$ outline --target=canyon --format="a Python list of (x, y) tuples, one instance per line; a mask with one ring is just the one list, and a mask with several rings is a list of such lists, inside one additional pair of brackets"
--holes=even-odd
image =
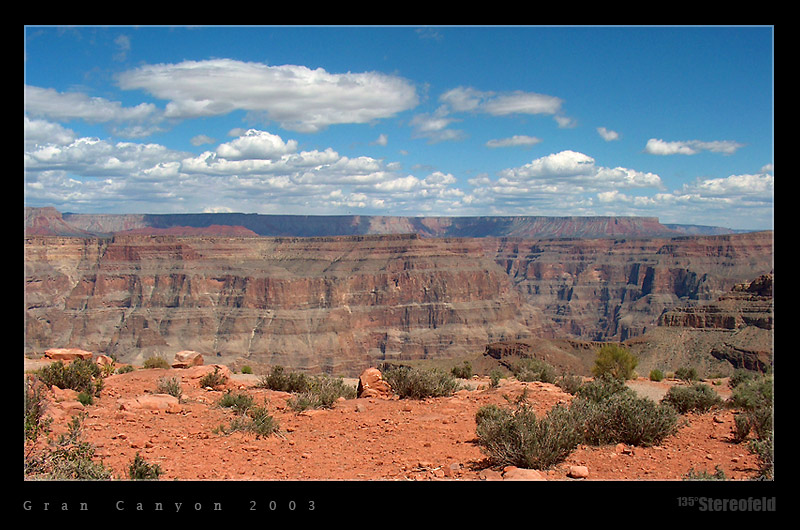
[[(240, 219), (206, 216), (202, 226), (183, 225), (153, 226), (153, 222), (131, 222), (131, 216), (83, 216), (81, 225), (76, 217), (26, 208), (25, 263), (25, 354), (33, 357), (52, 347), (74, 347), (109, 355), (125, 363), (139, 363), (154, 355), (171, 360), (177, 351), (195, 350), (213, 362), (239, 369), (246, 364), (258, 372), (278, 364), (307, 372), (355, 376), (365, 368), (386, 361), (464, 358), (483, 353), (489, 344), (525, 341), (553, 351), (554, 360), (576, 357), (570, 368), (583, 373), (594, 343), (606, 340), (636, 343), (679, 322), (694, 326), (698, 319), (677, 318), (676, 314), (699, 314), (740, 285), (773, 271), (773, 235), (772, 231), (710, 235), (684, 235), (648, 218), (557, 218), (494, 219), (491, 230), (478, 231), (478, 221), (417, 219), (413, 222), (432, 231), (395, 233), (402, 218), (381, 218), (386, 233), (340, 234), (333, 224), (326, 225), (332, 235), (260, 236), (254, 224), (227, 224)], [(350, 218), (348, 226), (365, 229)], [(311, 233), (300, 224), (297, 233)]]

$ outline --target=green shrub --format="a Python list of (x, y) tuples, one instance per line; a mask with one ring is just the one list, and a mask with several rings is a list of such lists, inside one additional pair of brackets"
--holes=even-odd
[(220, 372), (219, 367), (215, 365), (214, 371), (207, 374), (200, 379), (199, 383), (202, 388), (208, 387), (213, 389), (221, 385), (225, 384), (227, 380), (227, 376)]
[(501, 408), (495, 405), (483, 406), (476, 414), (476, 429), (478, 444), (487, 455), (491, 461), (499, 465), (511, 465), (523, 468), (546, 469), (564, 460), (580, 443), (581, 435), (575, 425), (569, 409), (563, 406), (557, 406), (550, 410), (544, 418), (538, 420), (532, 407), (522, 404), (513, 410)]
[(282, 366), (276, 365), (271, 368), (269, 374), (262, 376), (256, 386), (260, 388), (265, 388), (273, 390), (294, 393), (305, 392), (309, 390), (310, 384), (310, 378), (304, 374), (295, 372), (287, 373)]
[(352, 399), (356, 397), (356, 389), (344, 383), (342, 378), (323, 375), (312, 378), (309, 382), (307, 391), (298, 393), (286, 403), (297, 412), (311, 408), (316, 409), (333, 407), (334, 403), (341, 397), (348, 399)]
[(158, 479), (162, 472), (161, 468), (156, 464), (148, 464), (141, 455), (137, 452), (134, 459), (130, 464), (128, 473), (131, 480), (158, 480)]
[(688, 481), (725, 481), (727, 478), (723, 470), (718, 466), (716, 466), (714, 475), (706, 471), (697, 471), (691, 468), (688, 473), (684, 475), (683, 480)]
[(722, 400), (718, 394), (708, 385), (700, 383), (694, 383), (688, 387), (677, 386), (671, 387), (667, 393), (662, 399), (662, 403), (668, 404), (674, 407), (679, 413), (683, 414), (692, 411), (701, 412), (705, 412), (722, 404)]
[(241, 371), (243, 375), (244, 374), (252, 374), (253, 372), (252, 368), (250, 366), (246, 365), (244, 366), (243, 366)]
[(470, 362), (464, 361), (462, 365), (453, 367), (451, 370), (452, 375), (457, 378), (468, 379), (472, 377), (472, 367)]
[(245, 392), (235, 392), (229, 389), (219, 400), (219, 406), (226, 408), (231, 408), (236, 414), (241, 415), (245, 414), (254, 404), (254, 401), (253, 397)]
[(697, 371), (694, 367), (681, 367), (675, 371), (675, 377), (681, 380), (689, 382), (690, 381), (697, 381), (699, 378)]
[(576, 392), (577, 396), (593, 402), (603, 402), (620, 393), (625, 393), (635, 395), (634, 391), (626, 386), (624, 380), (607, 375), (603, 375), (581, 385)]
[(425, 370), (403, 366), (384, 367), (383, 377), (390, 385), (394, 392), (401, 398), (423, 399), (429, 397), (439, 397), (451, 395), (461, 388), (460, 384), (451, 374), (436, 370)]
[(107, 480), (111, 478), (111, 471), (102, 464), (93, 461), (95, 450), (94, 446), (87, 442), (80, 441), (83, 416), (74, 416), (68, 427), (68, 434), (60, 435), (54, 446), (35, 454), (26, 454), (24, 465), (24, 472), (26, 476), (42, 479), (62, 481), (71, 480)]
[(80, 392), (85, 392), (94, 395), (99, 395), (103, 387), (100, 368), (90, 360), (78, 359), (66, 365), (60, 360), (41, 368), (34, 373), (47, 387), (54, 386), (63, 389), (70, 389)]
[(743, 383), (749, 381), (759, 379), (764, 376), (757, 372), (745, 369), (735, 369), (733, 373), (729, 379), (729, 384), (732, 389)]
[(619, 379), (625, 380), (633, 378), (635, 373), (634, 371), (638, 363), (638, 359), (624, 347), (616, 344), (606, 344), (598, 350), (594, 365), (592, 372), (596, 377), (607, 376)]
[(649, 379), (652, 381), (658, 382), (663, 380), (664, 378), (664, 374), (661, 370), (657, 369), (654, 369), (650, 371), (649, 375)]
[(757, 478), (760, 480), (774, 480), (774, 444), (773, 433), (770, 431), (766, 437), (762, 439), (752, 440), (749, 445), (750, 451), (758, 456), (760, 462), (759, 475)]
[(176, 397), (180, 401), (182, 398), (182, 388), (180, 382), (177, 378), (161, 378), (158, 382), (156, 390), (157, 393), (166, 394)]
[(223, 433), (229, 433), (239, 431), (255, 434), (257, 438), (265, 437), (277, 432), (279, 428), (278, 423), (269, 413), (265, 404), (264, 406), (251, 406), (243, 413), (235, 417), (228, 428), (220, 426), (219, 431)]
[(676, 432), (678, 416), (675, 410), (668, 405), (658, 404), (651, 399), (639, 397), (632, 391), (618, 391), (600, 400), (582, 397), (572, 401), (570, 408), (577, 426), (582, 434), (582, 442), (591, 445), (600, 445), (614, 443), (622, 443), (639, 446), (648, 446), (657, 445), (668, 436)]
[(748, 378), (741, 381), (733, 388), (732, 394), (728, 401), (729, 405), (735, 408), (740, 408), (746, 410), (753, 410), (763, 407), (772, 407), (773, 403), (773, 377), (771, 376), (760, 376)]
[(117, 369), (116, 373), (119, 374), (123, 374), (133, 372), (135, 371), (135, 368), (131, 365), (127, 365), (121, 367)]
[(555, 383), (557, 378), (556, 372), (553, 366), (541, 360), (533, 358), (523, 358), (515, 361), (509, 367), (516, 378), (520, 381), (528, 382), (537, 381), (549, 383)]
[(37, 382), (36, 378), (30, 377), (26, 377), (24, 383), (24, 422), (25, 440), (36, 441), (41, 433), (47, 431), (53, 418), (45, 418), (46, 402), (44, 398), (44, 393), (45, 387)]
[(143, 368), (148, 369), (167, 369), (171, 368), (171, 367), (167, 360), (160, 356), (154, 356), (146, 359), (143, 364)]
[(562, 374), (556, 381), (557, 386), (559, 386), (564, 392), (575, 395), (583, 384), (582, 378), (580, 376), (572, 374)]
[(86, 406), (93, 405), (94, 401), (92, 394), (86, 393), (88, 392), (83, 391), (78, 394), (77, 399), (82, 405)]
[(498, 369), (492, 369), (489, 374), (491, 388), (496, 388), (499, 384), (500, 379), (504, 376), (502, 371)]

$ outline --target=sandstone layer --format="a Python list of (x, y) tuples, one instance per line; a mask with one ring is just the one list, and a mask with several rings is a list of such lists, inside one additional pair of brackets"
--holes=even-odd
[(197, 351), (214, 363), (265, 368), (279, 364), (301, 370), (354, 376), (381, 361), (456, 357), (481, 353), (490, 342), (560, 337), (587, 340), (624, 340), (655, 328), (662, 313), (680, 306), (703, 306), (740, 283), (772, 270), (772, 232), (733, 235), (635, 239), (426, 238), (405, 235), (298, 238), (118, 235), (112, 238), (26, 236), (25, 241), (25, 354), (38, 354), (52, 347), (74, 347), (114, 356), (129, 364), (157, 354), (169, 359), (182, 350)]

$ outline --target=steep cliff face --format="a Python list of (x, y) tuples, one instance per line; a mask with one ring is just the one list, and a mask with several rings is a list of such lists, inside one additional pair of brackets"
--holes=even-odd
[(643, 333), (655, 324), (664, 311), (680, 306), (700, 305), (713, 300), (739, 283), (770, 271), (773, 266), (772, 232), (760, 232), (735, 235), (637, 239), (545, 240), (503, 240), (497, 249), (496, 260), (507, 272), (515, 285), (531, 304), (537, 307), (563, 331), (570, 335), (590, 340), (623, 340)]
[(282, 364), (308, 370), (351, 374), (382, 359), (452, 356), (480, 350), (492, 340), (530, 336), (543, 330), (538, 311), (528, 305), (513, 287), (507, 275), (470, 240), (456, 240), (441, 244), (411, 236), (336, 238), (191, 238), (126, 236), (110, 239), (26, 238), (26, 350), (38, 350), (54, 344), (79, 344), (87, 349), (109, 353), (129, 362), (154, 354), (170, 354), (187, 348), (218, 356), (221, 363), (244, 357), (252, 365)]
[(590, 340), (625, 340), (655, 326), (664, 310), (709, 302), (736, 284), (772, 270), (772, 233), (662, 239), (583, 239), (537, 240), (494, 238), (428, 239), (410, 235), (297, 238), (235, 237), (118, 236), (111, 238), (66, 238), (33, 236), (25, 238), (26, 352), (40, 352), (47, 348), (72, 346), (113, 355), (129, 363), (158, 353), (168, 358), (184, 349), (200, 351), (224, 363), (239, 362), (254, 366), (280, 364), (314, 372), (352, 374), (381, 360), (451, 357), (482, 352), (488, 342), (563, 337)]
[(735, 368), (744, 368), (764, 372), (770, 369), (773, 363), (773, 274), (765, 274), (751, 281), (739, 283), (712, 302), (701, 306), (673, 308), (662, 315), (657, 326), (641, 336), (627, 342), (640, 358), (645, 369), (657, 368), (671, 370), (684, 366), (692, 366), (704, 369), (706, 373), (729, 373)]

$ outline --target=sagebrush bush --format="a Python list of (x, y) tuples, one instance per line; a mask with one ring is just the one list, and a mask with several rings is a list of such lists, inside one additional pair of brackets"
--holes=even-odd
[(452, 395), (456, 391), (461, 389), (461, 385), (451, 374), (438, 370), (426, 370), (404, 366), (384, 367), (383, 377), (390, 385), (393, 391), (401, 398), (423, 399), (429, 397), (439, 397)]
[(131, 480), (158, 480), (158, 479), (162, 472), (161, 468), (156, 464), (147, 463), (138, 451), (135, 455), (134, 459), (129, 466), (128, 475)]
[(468, 379), (472, 377), (472, 366), (468, 361), (464, 361), (463, 364), (456, 366), (451, 369), (451, 372), (454, 377), (464, 379)]
[(66, 365), (60, 360), (41, 368), (35, 372), (36, 377), (47, 386), (55, 386), (62, 389), (70, 389), (80, 392), (85, 392), (92, 395), (99, 395), (103, 387), (103, 382), (99, 366), (90, 360), (78, 359)]
[(66, 481), (71, 480), (107, 480), (111, 478), (111, 471), (102, 464), (94, 461), (95, 449), (92, 444), (80, 440), (84, 416), (73, 416), (72, 420), (68, 425), (68, 432), (59, 436), (54, 445), (48, 446), (45, 450), (34, 453), (27, 453), (24, 462), (24, 475), (39, 479)]
[(732, 394), (728, 401), (729, 405), (735, 408), (740, 408), (746, 410), (754, 410), (761, 407), (772, 407), (774, 395), (773, 392), (773, 378), (770, 374), (769, 376), (756, 376), (743, 379), (733, 388)]
[(200, 379), (199, 383), (202, 388), (208, 387), (213, 388), (225, 384), (227, 381), (227, 376), (220, 372), (219, 367), (215, 365), (214, 371), (207, 374)]
[(180, 401), (182, 398), (182, 388), (180, 382), (177, 378), (160, 378), (157, 384), (156, 392), (158, 393), (167, 394), (176, 397)]
[(308, 389), (298, 393), (286, 403), (297, 412), (308, 409), (331, 408), (340, 397), (347, 399), (352, 399), (356, 397), (356, 389), (346, 384), (342, 378), (321, 375), (310, 379), (308, 383)]
[(706, 412), (715, 407), (720, 406), (723, 402), (719, 395), (710, 386), (700, 383), (693, 383), (690, 387), (680, 386), (671, 387), (667, 393), (662, 399), (662, 403), (669, 404), (682, 414), (692, 411), (701, 412)]
[(262, 376), (256, 386), (260, 388), (266, 388), (272, 390), (294, 393), (305, 392), (309, 390), (310, 382), (310, 378), (302, 373), (293, 372), (287, 373), (283, 366), (276, 365), (271, 368), (269, 374)]
[(503, 377), (503, 372), (498, 369), (492, 369), (489, 374), (490, 380), (490, 384), (492, 388), (496, 388), (499, 384), (500, 381)]
[(245, 414), (254, 404), (254, 398), (246, 392), (243, 392), (228, 390), (220, 399), (218, 403), (220, 407), (231, 408), (236, 414), (241, 415)]
[(263, 406), (254, 405), (247, 408), (243, 413), (236, 416), (231, 423), (229, 427), (220, 426), (219, 431), (225, 433), (229, 433), (239, 431), (255, 434), (257, 438), (266, 437), (278, 432), (279, 428), (278, 422), (269, 413), (265, 403)]
[(537, 381), (549, 383), (556, 383), (557, 375), (555, 368), (546, 362), (539, 359), (525, 357), (514, 361), (509, 367), (513, 374), (519, 381), (530, 382)]
[(546, 469), (564, 460), (577, 446), (581, 441), (581, 434), (575, 427), (572, 414), (568, 408), (560, 405), (553, 408), (541, 419), (537, 418), (533, 408), (525, 404), (520, 404), (515, 410), (506, 409), (493, 405), (484, 406), (476, 413), (476, 431), (478, 443), (492, 462), (501, 465), (511, 465), (523, 468)]
[(602, 402), (607, 400), (619, 393), (625, 393), (635, 395), (634, 391), (625, 385), (625, 382), (621, 379), (607, 375), (603, 375), (593, 380), (582, 384), (576, 392), (576, 396), (595, 402)]
[(252, 374), (253, 372), (252, 368), (250, 366), (246, 365), (244, 366), (243, 366), (241, 370), (242, 374)]
[(582, 385), (583, 381), (581, 377), (577, 375), (571, 374), (562, 374), (556, 381), (556, 385), (560, 387), (564, 392), (571, 394), (576, 394)]
[(675, 371), (675, 377), (684, 381), (695, 381), (699, 379), (697, 371), (694, 367), (681, 367)]
[(146, 359), (143, 364), (143, 368), (148, 369), (167, 369), (171, 368), (171, 367), (168, 361), (162, 357), (158, 356), (154, 356)]
[(634, 375), (638, 361), (637, 357), (621, 345), (613, 344), (605, 344), (597, 352), (594, 366), (592, 372), (596, 377), (607, 376), (624, 380), (631, 379)]
[(649, 374), (649, 378), (651, 381), (658, 382), (663, 380), (664, 378), (664, 374), (661, 370), (657, 369), (652, 369)]
[(676, 432), (678, 415), (671, 406), (659, 404), (648, 398), (638, 397), (634, 392), (620, 391), (600, 400), (580, 398), (573, 400), (570, 407), (576, 427), (582, 433), (582, 442), (591, 445), (600, 445), (614, 443), (622, 443), (645, 447), (659, 444), (668, 436)]
[(41, 433), (46, 432), (49, 428), (52, 418), (46, 418), (44, 415), (46, 408), (46, 401), (44, 397), (45, 388), (33, 377), (25, 377), (24, 384), (24, 424), (25, 440), (36, 441)]
[(136, 371), (135, 370), (134, 366), (130, 365), (126, 365), (117, 369), (116, 372), (118, 374), (123, 374), (128, 373)]

